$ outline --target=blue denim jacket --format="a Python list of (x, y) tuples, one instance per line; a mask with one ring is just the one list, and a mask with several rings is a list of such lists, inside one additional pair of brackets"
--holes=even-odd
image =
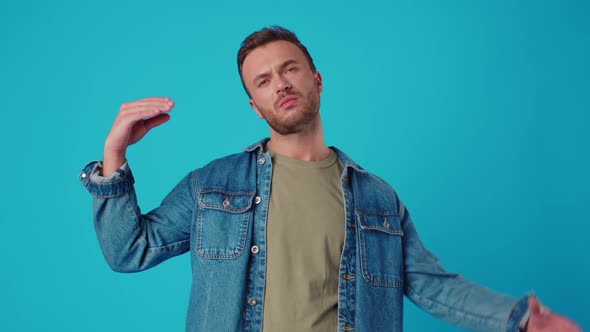
[[(115, 173), (107, 178), (100, 176), (100, 163), (95, 161), (87, 165), (78, 176), (93, 197), (94, 222), (99, 242), (107, 262), (114, 271), (133, 272), (145, 270), (167, 259), (190, 251), (193, 279), (185, 331), (261, 331), (264, 297), (266, 258), (266, 228), (272, 172), (271, 157), (263, 149), (264, 140), (239, 153), (213, 161), (204, 167), (191, 172), (169, 193), (160, 206), (146, 214), (142, 214), (137, 204), (132, 173), (126, 164)], [(402, 331), (403, 295), (431, 314), (453, 324), (475, 331), (516, 331), (527, 310), (527, 296), (518, 301), (469, 282), (457, 274), (445, 271), (436, 257), (425, 248), (419, 238), (408, 212), (394, 191), (386, 182), (362, 169), (340, 150), (332, 147), (344, 166), (341, 183), (345, 212), (345, 236), (339, 271), (338, 308), (338, 331)]]

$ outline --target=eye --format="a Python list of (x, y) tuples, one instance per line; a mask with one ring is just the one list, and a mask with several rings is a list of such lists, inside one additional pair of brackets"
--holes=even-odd
[(289, 72), (293, 72), (297, 70), (297, 68), (295, 67), (290, 67), (285, 71)]
[(267, 84), (268, 83), (268, 79), (264, 79), (260, 81), (259, 80), (258, 87), (261, 87)]

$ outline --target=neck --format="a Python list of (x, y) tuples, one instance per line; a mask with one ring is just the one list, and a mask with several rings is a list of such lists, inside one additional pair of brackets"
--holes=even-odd
[(267, 145), (268, 148), (278, 154), (286, 156), (290, 158), (307, 161), (320, 161), (329, 157), (330, 153), (330, 149), (325, 145), (321, 123), (321, 122), (318, 116), (316, 123), (312, 124), (309, 129), (298, 133), (287, 135), (282, 135), (271, 129), (271, 138)]

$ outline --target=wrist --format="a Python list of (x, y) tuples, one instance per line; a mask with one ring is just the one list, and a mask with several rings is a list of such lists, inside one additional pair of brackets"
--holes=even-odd
[(105, 151), (103, 156), (102, 169), (102, 177), (108, 177), (124, 164), (126, 160), (125, 154), (115, 153), (109, 153)]

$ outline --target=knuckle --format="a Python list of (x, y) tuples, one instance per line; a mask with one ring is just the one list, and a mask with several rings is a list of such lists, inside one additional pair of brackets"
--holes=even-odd
[(121, 114), (120, 114), (119, 118), (120, 122), (128, 122), (130, 118), (131, 113), (123, 113)]

